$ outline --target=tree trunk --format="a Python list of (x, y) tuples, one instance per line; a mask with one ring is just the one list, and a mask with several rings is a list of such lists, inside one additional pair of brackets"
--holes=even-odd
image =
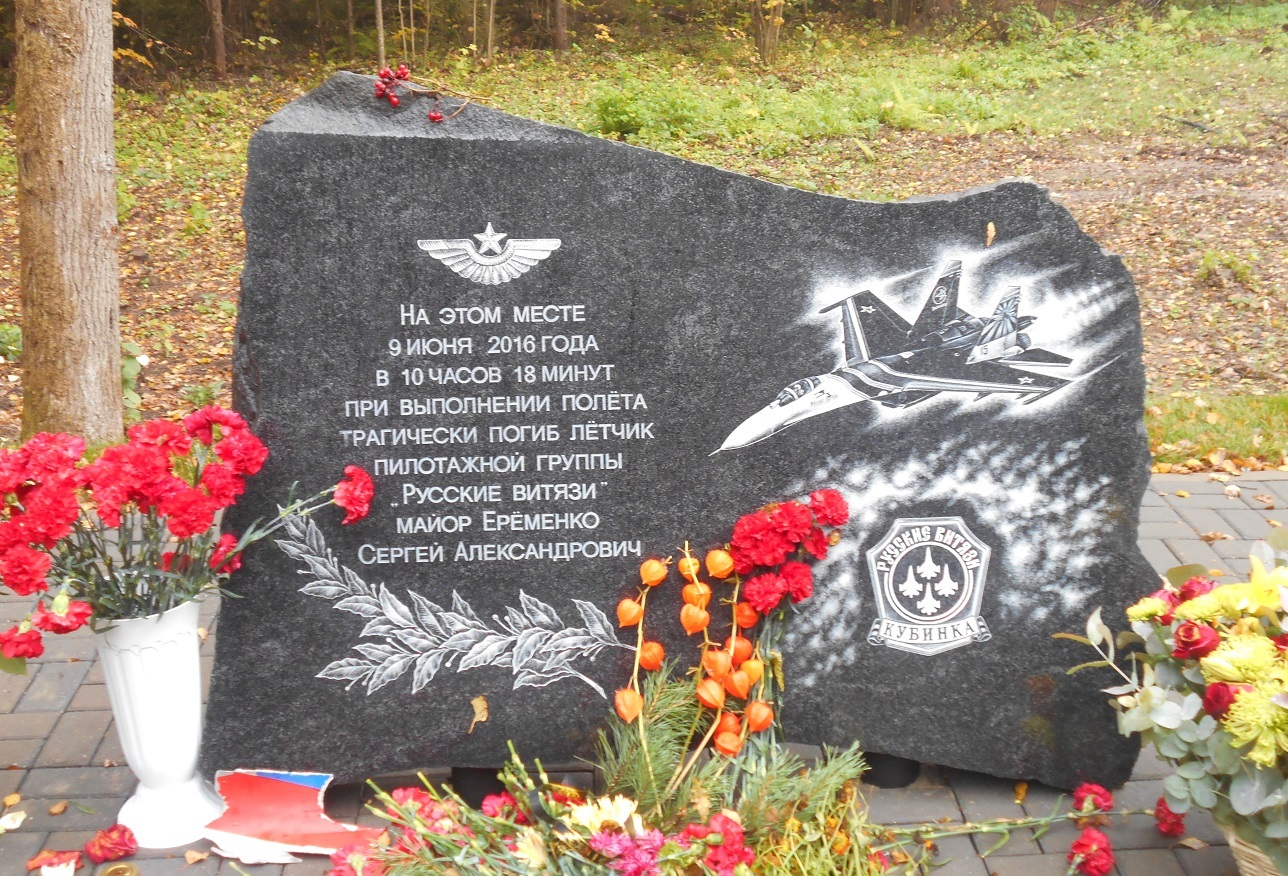
[(554, 26), (554, 45), (556, 52), (561, 55), (569, 50), (568, 17), (568, 11), (567, 0), (553, 0)]
[(487, 34), (487, 52), (486, 56), (488, 64), (492, 63), (494, 59), (494, 33), (496, 0), (489, 0), (488, 11)]
[[(81, 434), (89, 443), (120, 441), (123, 429), (113, 122), (112, 35), (111, 4), (102, 0), (17, 0), (16, 130), (23, 345), (23, 438), (44, 430)], [(52, 96), (49, 89), (52, 74), (69, 84)]]
[(215, 72), (216, 79), (221, 81), (227, 78), (227, 68), (224, 21), (222, 4), (224, 0), (208, 0), (208, 6), (211, 17), (211, 23)]
[(347, 57), (352, 61), (355, 52), (354, 45), (355, 26), (354, 21), (353, 0), (347, 0), (346, 37)]
[(375, 8), (377, 35), (377, 65), (378, 69), (383, 69), (387, 66), (386, 62), (384, 20), (382, 0), (375, 0)]

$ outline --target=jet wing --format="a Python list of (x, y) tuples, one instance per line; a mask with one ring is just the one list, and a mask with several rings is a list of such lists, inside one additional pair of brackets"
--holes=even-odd
[(1026, 403), (1066, 385), (1071, 381), (1047, 375), (1032, 374), (992, 361), (985, 361), (969, 364), (954, 356), (934, 352), (925, 354), (895, 355), (849, 367), (858, 369), (870, 379), (897, 390), (953, 392), (972, 392), (982, 394), (1002, 393), (1033, 396)]
[(1072, 360), (1059, 354), (1038, 348), (1030, 348), (1016, 355), (1007, 357), (999, 361), (1003, 364), (1014, 365), (1026, 368), (1052, 368), (1068, 366)]
[(860, 361), (892, 354), (901, 350), (907, 345), (910, 324), (869, 291), (864, 291), (828, 306), (819, 311), (824, 313), (840, 307), (844, 331), (845, 354), (847, 361)]

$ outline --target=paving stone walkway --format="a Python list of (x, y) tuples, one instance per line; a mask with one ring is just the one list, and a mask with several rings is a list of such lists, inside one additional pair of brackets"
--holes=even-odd
[[(109, 826), (134, 784), (115, 733), (93, 633), (84, 631), (46, 639), (47, 650), (24, 678), (0, 674), (0, 796), (19, 791), (28, 819), (20, 829), (0, 836), (0, 876), (25, 873), (25, 862), (42, 848), (81, 848), (99, 828)], [(1247, 575), (1249, 545), (1268, 534), (1274, 521), (1288, 526), (1288, 474), (1269, 473), (1230, 478), (1240, 495), (1226, 495), (1226, 485), (1203, 475), (1155, 476), (1144, 498), (1139, 538), (1144, 555), (1160, 571), (1182, 563), (1197, 563), (1238, 577)], [(911, 787), (895, 790), (867, 788), (873, 821), (890, 824), (975, 820), (1051, 813), (1060, 791), (1032, 785), (1022, 805), (1016, 803), (1014, 782), (929, 765)], [(1188, 819), (1189, 834), (1209, 844), (1196, 850), (1179, 846), (1158, 834), (1151, 818), (1133, 818), (1108, 829), (1117, 854), (1119, 876), (1235, 876), (1234, 860), (1211, 819), (1194, 813)], [(934, 873), (947, 876), (1064, 876), (1065, 855), (1076, 830), (1066, 824), (1035, 840), (1018, 835), (981, 858), (996, 842), (995, 836), (958, 837), (940, 842), (941, 859), (952, 859)], [(213, 856), (188, 866), (181, 850), (143, 852), (131, 859), (143, 876), (318, 876), (331, 868), (326, 858), (310, 857), (298, 865), (242, 866)], [(1166, 767), (1148, 751), (1143, 753), (1128, 784), (1115, 794), (1120, 806), (1147, 808), (1160, 796)], [(334, 788), (327, 796), (327, 811), (338, 820), (381, 823), (363, 809), (363, 788), (350, 786)], [(0, 624), (7, 627), (25, 615), (30, 599), (0, 596)], [(203, 625), (213, 632), (217, 617), (217, 603), (203, 605)], [(203, 646), (207, 679), (213, 654), (213, 634)], [(49, 815), (49, 808), (63, 799), (71, 803), (62, 815)], [(104, 873), (105, 865), (82, 873)]]

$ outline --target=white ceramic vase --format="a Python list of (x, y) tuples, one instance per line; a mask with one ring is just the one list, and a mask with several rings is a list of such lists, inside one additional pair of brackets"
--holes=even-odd
[(158, 615), (119, 621), (99, 638), (99, 650), (118, 734), (130, 768), (139, 780), (139, 787), (121, 808), (117, 821), (131, 828), (141, 848), (169, 848), (200, 840), (205, 826), (225, 808), (212, 786), (197, 773), (202, 727), (201, 676), (198, 629), (199, 605), (193, 600)]

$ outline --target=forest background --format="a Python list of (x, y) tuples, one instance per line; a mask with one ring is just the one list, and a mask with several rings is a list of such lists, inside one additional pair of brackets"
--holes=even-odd
[[(1115, 5), (1069, 0), (601, 0), (120, 0), (115, 4), (116, 114), (124, 390), (128, 417), (168, 415), (211, 400), (227, 403), (238, 278), (245, 247), (239, 212), (248, 137), (270, 113), (341, 68), (374, 74), (381, 62), (408, 62), (416, 76), (471, 94), (500, 109), (815, 191), (878, 200), (947, 193), (1022, 175), (1048, 187), (1105, 248), (1122, 256), (1140, 288), (1149, 396), (1146, 416), (1158, 471), (1288, 468), (1288, 3)], [(0, 441), (17, 439), (22, 396), (13, 74), (0, 75), (0, 401)], [(13, 3), (0, 0), (0, 66), (13, 65)], [(50, 101), (75, 79), (50, 77)]]

